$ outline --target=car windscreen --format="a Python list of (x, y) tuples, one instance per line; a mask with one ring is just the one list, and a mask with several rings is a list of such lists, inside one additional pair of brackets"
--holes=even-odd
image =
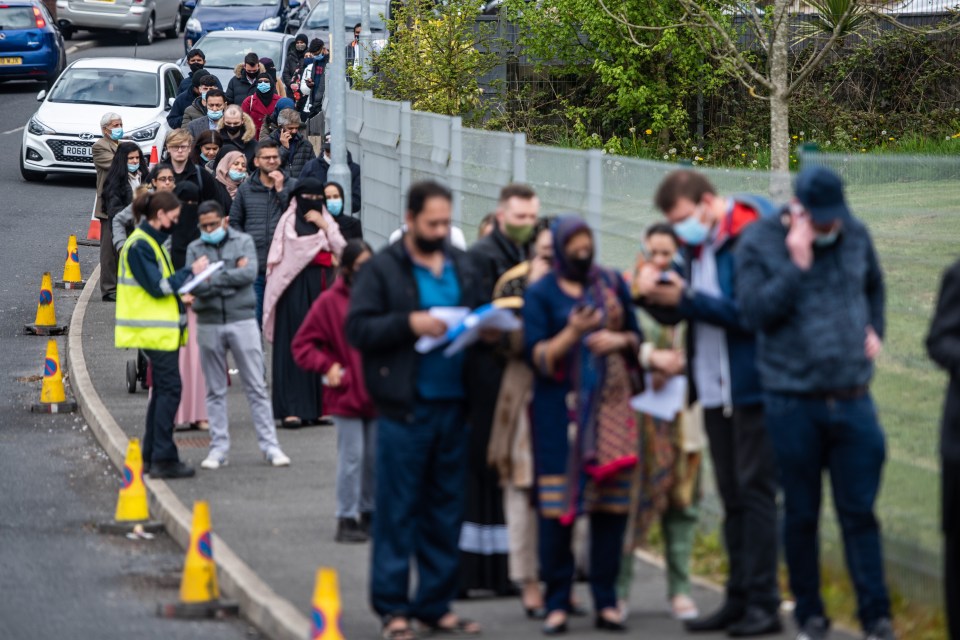
[(98, 104), (128, 107), (156, 107), (160, 104), (158, 75), (154, 73), (115, 69), (72, 68), (66, 71), (57, 82), (48, 101), (56, 103)]
[(245, 38), (216, 37), (218, 38), (205, 38), (196, 45), (202, 49), (205, 55), (205, 68), (223, 68), (234, 69), (236, 65), (242, 63), (247, 53), (253, 52), (257, 54), (259, 58), (269, 58), (278, 63), (284, 58), (281, 52), (283, 42), (279, 40), (258, 40)]
[(279, 4), (280, 0), (201, 0), (196, 4), (206, 7), (218, 7), (241, 6), (245, 7), (250, 6), (275, 6)]
[(0, 6), (0, 31), (34, 29), (38, 26), (31, 7), (25, 6)]
[[(306, 23), (306, 28), (328, 30), (330, 18), (330, 2), (320, 2), (311, 12)], [(386, 27), (381, 16), (387, 12), (386, 5), (371, 2), (370, 11), (370, 31), (385, 31)], [(352, 29), (354, 25), (361, 22), (360, 3), (348, 2), (345, 5), (345, 18), (344, 23), (347, 29)]]

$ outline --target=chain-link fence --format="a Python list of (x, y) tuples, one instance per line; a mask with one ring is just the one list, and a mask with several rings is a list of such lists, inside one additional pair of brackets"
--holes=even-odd
[[(933, 602), (939, 595), (940, 543), (938, 522), (939, 470), (937, 453), (937, 431), (945, 379), (926, 358), (923, 343), (937, 290), (940, 272), (956, 258), (960, 225), (960, 158), (927, 158), (899, 156), (807, 154), (801, 160), (835, 167), (846, 179), (850, 205), (872, 230), (886, 275), (888, 296), (886, 345), (873, 388), (888, 438), (889, 458), (879, 505), (891, 582), (906, 596)], [(411, 111), (408, 105), (374, 99), (371, 95), (351, 92), (348, 97), (348, 147), (361, 165), (364, 235), (377, 248), (400, 226), (404, 197), (411, 182), (430, 177), (447, 183), (455, 192), (454, 221), (472, 240), (482, 217), (494, 209), (499, 188), (512, 180), (529, 182), (540, 193), (544, 214), (576, 212), (584, 216), (597, 232), (600, 262), (620, 270), (633, 265), (645, 227), (659, 218), (652, 205), (653, 194), (661, 179), (678, 165), (605, 155), (598, 150), (583, 151), (527, 145), (524, 135), (464, 129), (458, 119)], [(762, 171), (702, 169), (721, 193), (749, 192), (768, 193), (772, 176)], [(825, 508), (825, 555), (841, 561), (834, 515)]]

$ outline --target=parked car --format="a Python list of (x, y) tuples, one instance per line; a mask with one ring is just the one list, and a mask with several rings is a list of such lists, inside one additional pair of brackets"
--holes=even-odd
[[(308, 35), (308, 39), (319, 38), (329, 47), (330, 43), (330, 0), (319, 0), (297, 32)], [(374, 51), (384, 47), (388, 36), (385, 19), (390, 19), (390, 2), (383, 0), (370, 0), (370, 30), (372, 34)], [(353, 41), (353, 30), (355, 25), (361, 22), (360, 2), (356, 0), (345, 0), (345, 32), (344, 45), (348, 44)]]
[(181, 23), (180, 12), (180, 0), (57, 0), (57, 22), (65, 39), (69, 40), (77, 30), (116, 32), (127, 32), (136, 34), (138, 45), (149, 45), (153, 43), (157, 31), (161, 29), (168, 38), (179, 38)]
[(136, 142), (145, 154), (149, 155), (153, 146), (160, 148), (168, 130), (166, 116), (183, 75), (176, 64), (152, 60), (125, 58), (90, 58), (75, 61), (68, 66), (49, 91), (42, 91), (36, 96), (41, 105), (24, 128), (20, 153), (20, 168), (22, 177), (29, 181), (43, 180), (49, 173), (95, 174), (91, 147), (101, 136), (100, 119), (106, 112), (114, 112), (122, 116), (124, 132), (122, 140)]
[[(278, 78), (282, 75), (286, 58), (286, 52), (294, 36), (287, 34), (263, 31), (214, 31), (204, 36), (193, 45), (203, 51), (206, 59), (204, 68), (218, 78), (225, 90), (234, 74), (236, 66), (242, 63), (246, 53), (254, 52), (261, 58), (271, 58), (277, 67)], [(182, 73), (185, 75), (190, 71), (185, 55), (177, 63)]]
[(36, 79), (51, 86), (66, 66), (66, 56), (63, 38), (46, 9), (41, 3), (35, 0), (15, 0), (0, 4), (0, 81), (19, 79)]
[(184, 51), (194, 47), (200, 38), (208, 33), (222, 30), (235, 31), (248, 30), (287, 33), (295, 30), (310, 7), (299, 0), (197, 0), (196, 6), (186, 25), (184, 39)]

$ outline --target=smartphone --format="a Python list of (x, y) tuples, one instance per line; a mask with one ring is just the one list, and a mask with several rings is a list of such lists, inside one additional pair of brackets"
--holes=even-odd
[(665, 273), (661, 273), (657, 281), (657, 285), (671, 285), (672, 281), (670, 278), (668, 273), (664, 272)]
[(578, 303), (574, 308), (574, 312), (583, 312), (592, 313), (597, 309), (593, 305), (585, 303)]

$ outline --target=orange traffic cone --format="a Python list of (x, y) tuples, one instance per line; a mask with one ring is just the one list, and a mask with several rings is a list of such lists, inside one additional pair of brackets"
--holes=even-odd
[(175, 604), (159, 605), (157, 614), (163, 617), (180, 618), (202, 618), (223, 617), (229, 614), (236, 615), (239, 611), (239, 604), (221, 602), (217, 579), (216, 566), (213, 560), (212, 530), (208, 503), (204, 501), (196, 501), (194, 507), (190, 538), (184, 565), (180, 589), (180, 602)]
[(50, 272), (43, 273), (40, 293), (35, 322), (24, 326), (25, 332), (35, 335), (61, 335), (69, 328), (65, 325), (57, 325), (54, 302)]
[(47, 345), (44, 367), (43, 379), (41, 391), (40, 402), (32, 405), (31, 410), (36, 413), (67, 413), (77, 410), (77, 402), (67, 401), (63, 381), (56, 340), (50, 338)]
[(157, 164), (158, 164), (159, 160), (158, 154), (158, 150), (156, 145), (152, 146), (149, 162), (149, 165), (151, 168)]
[(315, 589), (312, 602), (311, 623), (311, 640), (344, 640), (341, 625), (342, 607), (338, 587), (338, 580), (336, 570), (322, 567), (317, 572)]
[(71, 234), (68, 239), (67, 257), (65, 262), (63, 280), (56, 283), (56, 288), (69, 289), (82, 289), (86, 283), (82, 278), (81, 273), (76, 235)]
[(145, 533), (156, 533), (163, 529), (162, 523), (149, 520), (149, 511), (146, 488), (143, 482), (143, 462), (139, 439), (133, 438), (129, 440), (123, 471), (123, 484), (119, 491), (114, 522), (98, 524), (100, 532), (123, 534), (133, 533), (137, 537)]
[[(79, 243), (88, 246), (99, 246), (100, 242), (101, 232), (100, 220), (95, 216), (95, 210), (92, 210), (86, 238), (79, 240)], [(94, 207), (95, 207), (97, 201), (95, 200)]]

